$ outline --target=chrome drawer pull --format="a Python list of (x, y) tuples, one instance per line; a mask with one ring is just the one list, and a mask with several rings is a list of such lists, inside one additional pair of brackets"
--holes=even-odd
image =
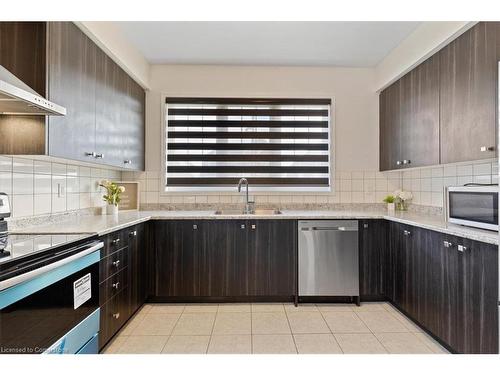
[(404, 230), (403, 233), (405, 236), (408, 236), (412, 233), (410, 231), (406, 230)]
[(449, 248), (453, 246), (453, 244), (451, 242), (445, 241), (444, 240), (443, 244), (445, 248)]
[(120, 238), (117, 238), (113, 240), (112, 243), (115, 244), (119, 243), (120, 242)]
[(118, 312), (119, 313), (115, 313), (112, 315), (114, 319), (119, 319), (120, 317), (120, 313)]
[(241, 229), (245, 229), (245, 225), (243, 224), (241, 224), (240, 227)]
[(112, 286), (114, 289), (118, 290), (119, 288), (120, 282), (115, 282), (117, 283), (113, 283)]
[(252, 230), (255, 230), (256, 229), (256, 225), (254, 224), (252, 224), (251, 227)]
[(137, 236), (137, 231), (135, 230), (130, 232), (130, 236)]
[(119, 267), (120, 261), (121, 260), (117, 260), (112, 263), (117, 269)]
[(458, 245), (457, 247), (458, 251), (463, 252), (467, 250), (467, 247), (462, 245)]
[(198, 228), (198, 227), (195, 223), (193, 226), (193, 230), (197, 230)]

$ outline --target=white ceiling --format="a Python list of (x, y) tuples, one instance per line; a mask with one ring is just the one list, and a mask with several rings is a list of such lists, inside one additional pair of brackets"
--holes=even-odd
[(144, 56), (151, 64), (192, 64), (269, 65), (374, 67), (418, 26), (421, 22), (116, 22), (126, 37)]

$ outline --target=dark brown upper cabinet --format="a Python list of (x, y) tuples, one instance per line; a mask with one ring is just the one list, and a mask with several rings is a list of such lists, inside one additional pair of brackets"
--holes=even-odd
[[(23, 80), (30, 87), (42, 96), (46, 96), (46, 50), (45, 46), (46, 32), (46, 22), (0, 22), (0, 64), (12, 73)], [(42, 154), (46, 152), (45, 116), (22, 116), (0, 115), (0, 154), (23, 154), (27, 155)], [(24, 138), (23, 142), (18, 142), (20, 135)]]
[(93, 42), (72, 23), (68, 22), (56, 22), (48, 24), (48, 32), (49, 72), (48, 76), (49, 86), (49, 99), (67, 108), (67, 116), (53, 116), (48, 118), (48, 137), (49, 141), (48, 154), (52, 156), (83, 161), (93, 161), (90, 156), (95, 149), (96, 133), (95, 123), (96, 103), (96, 58), (97, 48)]
[(380, 170), (389, 170), (398, 168), (400, 158), (399, 154), (400, 148), (400, 138), (401, 122), (400, 118), (401, 114), (400, 98), (401, 94), (401, 82), (397, 81), (381, 92), (379, 100), (380, 100), (380, 121)]
[(496, 156), (497, 97), (498, 75), (498, 63), (500, 56), (500, 22), (481, 22), (452, 42), (439, 52), (440, 68), (440, 116), (441, 138), (441, 162), (445, 163), (492, 158)]
[(498, 64), (500, 57), (500, 22), (480, 22), (380, 93), (380, 170), (390, 170), (408, 167), (414, 167), (493, 158), (497, 155), (496, 151)]
[(388, 170), (416, 166), (439, 164), (439, 62), (437, 58), (430, 58), (380, 93), (380, 170)]
[(41, 94), (50, 100), (66, 107), (67, 115), (63, 117), (19, 116), (0, 116), (0, 154), (27, 155), (45, 155), (136, 170), (144, 170), (145, 94), (143, 89), (72, 22), (0, 22), (0, 63)]
[(417, 167), (438, 164), (439, 160), (439, 61), (437, 57), (431, 57), (411, 71), (401, 79), (400, 116), (401, 122), (399, 159), (403, 167)]

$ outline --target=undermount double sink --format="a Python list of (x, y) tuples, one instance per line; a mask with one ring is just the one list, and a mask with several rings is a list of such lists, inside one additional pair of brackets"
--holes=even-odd
[(249, 213), (244, 212), (244, 210), (232, 209), (222, 209), (224, 210), (219, 210), (215, 211), (215, 215), (278, 215), (283, 213), (278, 209), (255, 209), (253, 212)]

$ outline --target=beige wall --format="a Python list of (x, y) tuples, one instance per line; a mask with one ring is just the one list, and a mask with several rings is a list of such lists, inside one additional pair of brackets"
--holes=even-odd
[(145, 88), (149, 88), (149, 83), (150, 65), (144, 57), (124, 36), (122, 32), (114, 22), (96, 21), (81, 21), (74, 23), (97, 44), (121, 67), (142, 86)]
[(381, 90), (402, 76), (464, 32), (474, 25), (477, 22), (455, 21), (447, 22), (424, 22), (412, 33), (395, 48), (379, 63), (375, 69), (375, 81), (374, 90)]
[(334, 116), (332, 120), (335, 140), (334, 150), (335, 156), (335, 165), (338, 170), (378, 170), (378, 95), (372, 91), (373, 73), (371, 69), (276, 67), (197, 66), (153, 66), (151, 72), (151, 89), (148, 93), (146, 158), (148, 170), (160, 170), (161, 132), (162, 119), (161, 114), (162, 100), (163, 96), (234, 97), (287, 97), (332, 98), (334, 105)]
[[(334, 170), (339, 181), (341, 175), (350, 180), (352, 171), (362, 180), (365, 175), (370, 179), (380, 178), (384, 180), (388, 177), (378, 173), (378, 94), (373, 91), (374, 69), (345, 68), (285, 67), (199, 66), (178, 66), (159, 65), (151, 67), (150, 90), (147, 95), (146, 138), (146, 162), (147, 174), (127, 174), (126, 178), (136, 178), (143, 181), (143, 202), (152, 203), (162, 202), (169, 203), (173, 201), (163, 195), (161, 183), (162, 167), (162, 130), (163, 118), (162, 109), (165, 96), (208, 97), (286, 97), (332, 98), (334, 105), (332, 124), (334, 138), (333, 155)], [(344, 202), (349, 204), (352, 198), (350, 183), (344, 185)], [(210, 200), (215, 203), (214, 193), (206, 199), (198, 195), (197, 199), (191, 195), (185, 198), (186, 202)], [(300, 202), (316, 200), (312, 194), (301, 198), (295, 194), (293, 199)], [(357, 201), (365, 202), (364, 191), (362, 186), (358, 192)], [(331, 194), (330, 199), (340, 202), (340, 186), (336, 193)], [(178, 194), (172, 194), (176, 203), (183, 200)], [(387, 181), (383, 190), (384, 195), (388, 190)], [(322, 193), (322, 201), (329, 200)], [(373, 193), (370, 201), (377, 200)], [(267, 199), (261, 196), (259, 200)], [(292, 199), (288, 196), (285, 200)]]

